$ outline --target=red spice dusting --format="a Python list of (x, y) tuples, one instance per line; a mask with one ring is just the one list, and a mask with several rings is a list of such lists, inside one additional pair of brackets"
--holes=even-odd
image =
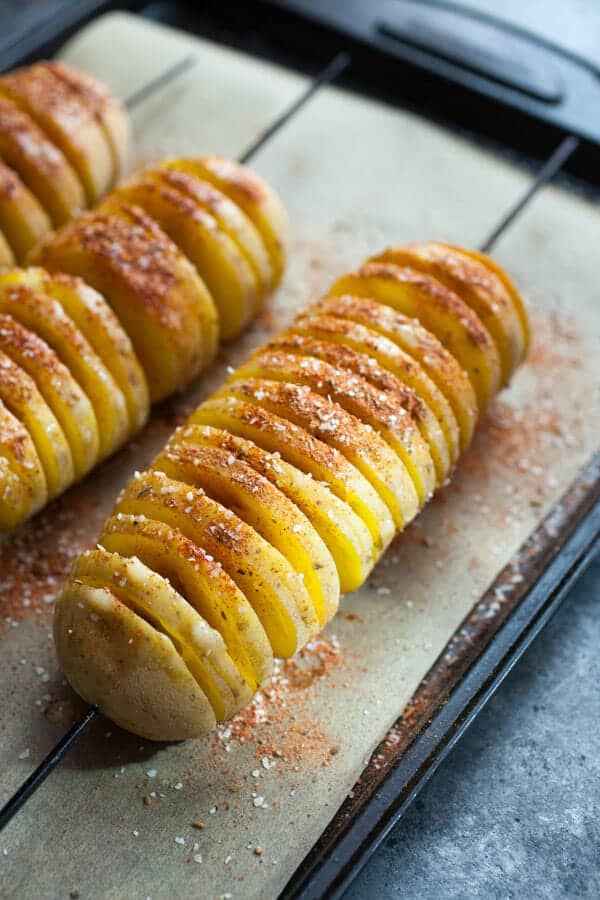
[(68, 575), (75, 557), (90, 545), (90, 529), (94, 527), (94, 505), (84, 489), (80, 489), (75, 495), (65, 496), (49, 506), (0, 546), (0, 627), (14, 624), (33, 614), (47, 620), (53, 613), (55, 596)]
[[(336, 638), (322, 635), (307, 644), (294, 658), (277, 662), (271, 684), (256, 695), (250, 704), (214, 733), (213, 741), (215, 747), (236, 742), (253, 744), (257, 761), (268, 757), (276, 757), (279, 769), (296, 770), (300, 763), (325, 764), (329, 761), (331, 743), (320, 722), (298, 718), (294, 706), (294, 695), (309, 690), (316, 681), (329, 677), (344, 664), (347, 654), (342, 653)], [(214, 766), (219, 768), (223, 759), (214, 759)]]

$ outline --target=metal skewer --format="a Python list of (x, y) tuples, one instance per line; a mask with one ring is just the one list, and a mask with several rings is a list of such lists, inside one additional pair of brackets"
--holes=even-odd
[(194, 66), (196, 62), (196, 58), (192, 55), (183, 58), (176, 63), (148, 82), (124, 100), (123, 104), (128, 110), (132, 110), (144, 100), (151, 95), (174, 80), (181, 74)]
[(580, 139), (571, 134), (563, 139), (552, 154), (537, 173), (536, 177), (518, 201), (512, 206), (487, 238), (480, 246), (481, 252), (488, 253), (496, 243), (499, 238), (538, 191), (556, 175), (580, 144)]
[[(9, 800), (0, 811), (0, 831), (6, 826), (28, 799), (46, 779), (74, 745), (100, 715), (102, 710), (93, 704), (69, 730)], [(323, 87), (337, 79), (348, 67), (351, 61), (350, 55), (346, 53), (338, 53), (310, 83), (296, 100), (281, 112), (272, 123), (238, 158), (239, 163), (245, 164)], [(195, 61), (193, 57), (187, 57), (141, 88), (124, 101), (124, 105), (130, 109), (193, 65)]]

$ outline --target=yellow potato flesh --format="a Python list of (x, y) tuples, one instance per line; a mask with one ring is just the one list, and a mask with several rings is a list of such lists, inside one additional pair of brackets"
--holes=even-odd
[[(409, 383), (409, 378), (399, 379), (390, 369), (382, 367), (365, 346), (361, 352), (340, 336), (338, 341), (321, 340), (307, 332), (299, 334), (295, 328), (274, 339), (268, 346), (269, 351), (290, 353), (303, 359), (316, 359), (329, 364), (346, 375), (352, 373), (369, 383), (370, 389), (379, 392), (379, 396), (384, 398), (382, 406), (392, 408), (395, 403), (401, 416), (404, 409), (408, 409), (414, 422), (427, 446), (431, 460), (420, 450), (425, 479), (418, 470), (417, 459), (418, 492), (424, 492), (423, 482), (431, 483), (431, 461), (433, 461), (436, 476), (435, 483), (439, 485), (445, 480), (451, 464), (448, 444), (440, 422), (415, 385)], [(413, 461), (409, 460), (411, 468), (415, 468)]]
[(52, 223), (43, 208), (15, 172), (0, 160), (0, 227), (10, 245), (16, 260), (21, 262), (32, 247), (52, 230)]
[[(270, 481), (305, 514), (326, 545), (336, 565), (342, 593), (353, 591), (365, 580), (372, 567), (373, 554), (371, 537), (365, 525), (347, 504), (342, 502), (325, 483), (313, 478), (284, 460), (279, 452), (269, 453), (250, 440), (245, 439), (227, 430), (207, 425), (187, 425), (177, 430), (177, 439), (182, 442), (205, 443), (222, 448), (248, 464), (260, 475)], [(209, 403), (201, 408), (203, 418), (210, 421), (212, 408)], [(215, 410), (214, 421), (219, 420), (219, 413)]]
[[(251, 529), (252, 535), (256, 535), (263, 542), (261, 546), (270, 548), (277, 554), (275, 558), (283, 565), (286, 582), (291, 585), (294, 598), (292, 610), (293, 615), (306, 629), (308, 633), (316, 634), (319, 629), (319, 618), (308, 586), (305, 582), (304, 572), (299, 572), (280, 547), (260, 532), (256, 525), (246, 520), (258, 516), (248, 512), (249, 504), (242, 506), (240, 500), (245, 499), (240, 491), (236, 498), (240, 509), (230, 508), (231, 491), (227, 500), (226, 477), (221, 479), (220, 484), (221, 491), (215, 491), (215, 497), (203, 486), (202, 469), (202, 448), (189, 445), (173, 446), (168, 444), (153, 462), (152, 468), (180, 481), (201, 491), (206, 498), (215, 501), (229, 514), (228, 519), (232, 515)], [(218, 499), (220, 493), (226, 494), (223, 500)]]
[(34, 444), (28, 432), (21, 422), (14, 416), (0, 399), (0, 458), (6, 461), (7, 470), (0, 470), (3, 479), (0, 483), (0, 531), (9, 531), (43, 506), (47, 499), (47, 487), (44, 472)]
[(22, 112), (17, 105), (0, 94), (0, 155), (6, 164), (15, 170), (23, 182), (40, 203), (56, 227), (66, 222), (83, 210), (87, 204), (83, 187), (76, 174), (59, 148), (46, 138), (44, 133), (29, 116)]
[(481, 263), (494, 274), (501, 282), (511, 298), (520, 319), (525, 341), (524, 350), (524, 354), (526, 354), (531, 341), (531, 328), (527, 311), (523, 298), (510, 278), (504, 269), (500, 266), (489, 256), (480, 252), (464, 248), (456, 248), (452, 247), (452, 249), (456, 249), (475, 260)]
[(324, 297), (310, 305), (307, 315), (325, 315), (366, 326), (392, 342), (416, 360), (450, 404), (458, 425), (460, 434), (460, 448), (463, 452), (470, 444), (479, 413), (476, 396), (470, 379), (456, 360), (431, 332), (426, 329), (416, 320), (403, 315), (392, 308), (367, 297), (346, 295)]
[(109, 587), (96, 588), (70, 580), (58, 596), (54, 622), (55, 643), (60, 666), (70, 683), (84, 700), (101, 706), (104, 713), (119, 726), (151, 740), (184, 740), (210, 731), (216, 721), (212, 707), (172, 642), (168, 637), (119, 600)]
[(221, 636), (204, 621), (193, 608), (166, 580), (135, 558), (126, 558), (103, 548), (83, 553), (76, 561), (73, 571), (73, 579), (96, 588), (108, 585), (114, 596), (160, 631), (168, 636), (213, 708), (217, 722), (237, 711), (236, 697), (228, 682), (237, 680), (247, 699), (249, 691), (230, 659)]
[(253, 272), (257, 291), (257, 312), (273, 284), (273, 270), (264, 242), (257, 228), (243, 210), (224, 193), (213, 185), (192, 174), (193, 162), (185, 160), (165, 160), (159, 167), (163, 177), (174, 187), (190, 197), (216, 220), (221, 230), (234, 242)]
[[(23, 508), (26, 516), (26, 507), (22, 500), (23, 494), (23, 488), (19, 474), (12, 469), (8, 458), (0, 453), (0, 532), (10, 531), (20, 524), (19, 514)], [(0, 406), (0, 446), (2, 446), (1, 440), (3, 412)]]
[[(254, 691), (272, 675), (273, 655), (265, 633), (254, 611), (242, 593), (218, 562), (171, 525), (138, 515), (119, 512), (108, 521), (99, 543), (106, 549), (127, 556), (135, 556), (151, 569), (166, 579), (223, 638), (229, 654), (245, 681)], [(239, 694), (239, 678), (229, 684)]]
[(242, 383), (227, 384), (217, 396), (231, 395), (257, 404), (294, 423), (341, 452), (363, 475), (371, 484), (390, 511), (397, 528), (401, 527), (412, 519), (418, 510), (419, 501), (415, 485), (404, 465), (385, 440), (369, 423), (365, 424), (353, 414), (348, 412), (336, 402), (311, 390), (305, 386), (297, 387), (293, 384), (258, 378), (248, 378)]
[(169, 185), (159, 172), (136, 179), (130, 184), (117, 189), (111, 196), (139, 206), (145, 210), (197, 268), (215, 303), (218, 313), (221, 338), (226, 342), (237, 336), (250, 320), (258, 303), (256, 283), (251, 269), (236, 245), (225, 232), (221, 230), (216, 219), (196, 203), (192, 198)]
[(130, 152), (131, 142), (131, 128), (126, 110), (104, 84), (91, 76), (60, 61), (41, 63), (46, 67), (51, 69), (54, 75), (67, 83), (69, 87), (80, 95), (83, 101), (93, 112), (103, 131), (110, 150), (112, 161), (111, 185), (117, 181), (125, 169)]
[[(7, 408), (26, 428), (34, 444), (45, 475), (48, 499), (52, 499), (68, 487), (72, 482), (74, 475), (72, 454), (64, 434), (58, 422), (37, 388), (33, 379), (0, 350), (0, 398)], [(2, 329), (4, 317), (0, 316), (0, 330)]]
[(287, 226), (287, 218), (279, 200), (272, 190), (263, 180), (240, 165), (230, 160), (214, 156), (204, 156), (189, 160), (175, 160), (167, 162), (169, 166), (189, 173), (215, 186), (239, 206), (252, 222), (260, 234), (268, 252), (272, 268), (271, 290), (279, 283), (284, 269), (288, 243)]
[(371, 537), (371, 565), (377, 560), (394, 535), (394, 524), (389, 510), (369, 482), (340, 452), (314, 437), (306, 430), (258, 405), (227, 395), (226, 397), (216, 396), (201, 404), (190, 417), (190, 423), (212, 425), (249, 440), (268, 452), (280, 454), (282, 459), (309, 475), (317, 481), (326, 483), (334, 495), (347, 504), (349, 508), (366, 527)]
[(60, 304), (49, 295), (25, 285), (15, 286), (9, 276), (0, 275), (0, 314), (10, 315), (23, 326), (41, 337), (52, 349), (67, 368), (90, 402), (97, 422), (99, 444), (97, 460), (106, 457), (125, 441), (129, 428), (128, 416), (124, 397), (107, 369), (70, 318), (66, 314)]
[[(303, 512), (269, 481), (255, 472), (248, 464), (223, 448), (203, 442), (192, 442), (188, 440), (184, 442), (185, 457), (189, 458), (193, 453), (192, 485), (203, 489), (207, 495), (234, 513), (253, 528), (285, 557), (298, 574), (311, 598), (321, 627), (334, 615), (339, 603), (339, 580), (334, 562), (326, 546)], [(178, 456), (179, 432), (176, 432), (165, 448), (165, 454)]]
[(329, 291), (330, 295), (352, 295), (365, 296), (387, 305), (407, 316), (418, 319), (422, 325), (434, 334), (458, 361), (469, 377), (475, 391), (480, 410), (484, 410), (491, 398), (499, 389), (501, 378), (500, 358), (491, 337), (471, 309), (459, 298), (440, 284), (427, 276), (389, 264), (372, 263), (362, 267), (358, 272), (343, 277), (336, 282)]
[(0, 231), (0, 266), (9, 266), (14, 264), (15, 260), (12, 250), (1, 230)]
[[(429, 425), (431, 455), (440, 459), (436, 464), (440, 478), (445, 469), (444, 456), (448, 461), (447, 466), (454, 464), (459, 454), (459, 430), (451, 405), (426, 372), (420, 363), (383, 335), (358, 323), (329, 316), (312, 316), (306, 315), (294, 320), (287, 333), (281, 337), (284, 342), (295, 336), (335, 344), (352, 349), (369, 360), (369, 368), (373, 369), (376, 362), (385, 372), (391, 373), (401, 382), (414, 390), (432, 412), (442, 430), (447, 452), (436, 451), (433, 426)], [(273, 345), (279, 346), (278, 339)]]
[(37, 249), (34, 261), (55, 272), (65, 271), (79, 276), (101, 293), (113, 309), (130, 337), (147, 378), (152, 402), (156, 402), (187, 385), (215, 357), (218, 334), (217, 314), (211, 297), (191, 264), (159, 228), (138, 208), (112, 201), (103, 206), (104, 211), (90, 214), (70, 223)]
[(80, 478), (90, 470), (98, 459), (99, 439), (97, 420), (89, 400), (69, 371), (50, 347), (37, 334), (25, 328), (11, 316), (3, 315), (0, 326), (0, 349), (30, 376), (58, 422), (67, 440), (72, 456), (75, 478)]
[(276, 656), (289, 657), (318, 630), (318, 621), (314, 613), (310, 616), (312, 605), (296, 574), (283, 557), (251, 528), (233, 514), (186, 483), (181, 467), (171, 464), (167, 467), (176, 474), (171, 478), (159, 471), (146, 473), (129, 483), (119, 500), (114, 512), (142, 514), (177, 528), (191, 541), (214, 557), (238, 586), (256, 612)]
[(129, 424), (129, 437), (138, 432), (146, 422), (150, 404), (147, 382), (130, 340), (111, 308), (101, 295), (79, 278), (59, 273), (52, 275), (37, 266), (24, 269), (16, 269), (6, 273), (3, 277), (17, 284), (24, 284), (47, 294), (59, 302), (65, 313), (76, 325), (110, 373), (126, 401)]
[(460, 297), (474, 311), (490, 334), (500, 355), (502, 371), (502, 385), (507, 385), (513, 373), (524, 357), (526, 339), (516, 307), (501, 282), (489, 268), (457, 248), (436, 241), (393, 248), (378, 256), (372, 258), (372, 262), (388, 262), (401, 266), (407, 266), (432, 276)]
[(110, 187), (112, 175), (112, 160), (109, 146), (93, 111), (70, 85), (55, 75), (49, 67), (42, 65), (36, 65), (14, 71), (0, 78), (0, 94), (10, 99), (26, 112), (61, 150), (79, 176), (90, 204), (97, 202)]

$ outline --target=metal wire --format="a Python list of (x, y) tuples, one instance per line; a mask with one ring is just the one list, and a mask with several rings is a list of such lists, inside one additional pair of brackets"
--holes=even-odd
[(145, 84), (123, 101), (123, 105), (130, 111), (151, 95), (161, 88), (165, 86), (175, 79), (181, 74), (195, 65), (196, 59), (194, 56), (190, 55), (183, 58), (150, 81)]
[(34, 792), (45, 780), (70, 749), (98, 716), (101, 710), (96, 706), (91, 706), (84, 714), (71, 728), (15, 793), (0, 811), (0, 831), (4, 828), (21, 807)]
[(518, 201), (512, 206), (487, 238), (480, 246), (480, 250), (485, 253), (489, 252), (503, 233), (538, 191), (554, 177), (579, 146), (580, 140), (572, 134), (563, 139), (549, 158), (539, 171), (534, 180)]
[[(91, 706), (71, 728), (16, 792), (0, 811), (0, 831), (4, 828), (27, 800), (46, 779), (101, 712), (98, 706)], [(320, 88), (333, 82), (351, 63), (350, 54), (340, 53), (316, 76), (298, 98), (289, 105), (259, 137), (238, 158), (239, 163), (246, 163), (309, 101)], [(130, 109), (160, 87), (167, 83), (194, 63), (194, 58), (188, 57), (169, 69), (142, 88), (125, 101), (125, 106)]]
[(351, 55), (344, 51), (336, 55), (331, 61), (312, 82), (296, 101), (280, 114), (266, 130), (254, 140), (238, 159), (240, 163), (245, 164), (275, 135), (306, 103), (316, 93), (324, 86), (333, 82), (348, 68), (351, 62)]

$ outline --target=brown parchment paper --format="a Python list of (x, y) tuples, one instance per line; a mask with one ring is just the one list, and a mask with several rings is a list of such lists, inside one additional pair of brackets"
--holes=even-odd
[[(497, 403), (451, 483), (391, 549), (364, 589), (346, 598), (333, 624), (298, 660), (281, 667), (272, 688), (238, 718), (205, 741), (168, 746), (149, 745), (100, 721), (0, 836), (0, 895), (10, 897), (62, 898), (77, 890), (82, 898), (275, 897), (352, 788), (370, 754), (407, 703), (421, 679), (471, 607), (587, 461), (598, 444), (600, 306), (596, 274), (600, 229), (596, 208), (553, 187), (540, 194), (500, 242), (496, 256), (515, 277), (530, 301), (535, 335), (530, 360)], [(292, 219), (293, 255), (284, 283), (270, 307), (244, 338), (224, 351), (215, 369), (187, 394), (158, 408), (144, 434), (0, 547), (0, 801), (6, 799), (82, 709), (57, 672), (50, 633), (53, 597), (76, 551), (93, 542), (119, 488), (135, 469), (144, 466), (184, 414), (222, 379), (225, 370), (345, 270), (391, 242), (435, 238), (476, 246), (527, 184), (528, 177), (492, 155), (414, 116), (332, 88), (321, 92), (252, 163), (279, 191)], [(122, 14), (111, 14), (92, 23), (70, 42), (61, 56), (107, 80), (121, 98), (191, 49), (198, 57), (195, 68), (138, 108), (134, 116), (138, 157), (144, 161), (165, 154), (211, 150), (235, 156), (303, 86), (304, 78), (231, 51)]]

